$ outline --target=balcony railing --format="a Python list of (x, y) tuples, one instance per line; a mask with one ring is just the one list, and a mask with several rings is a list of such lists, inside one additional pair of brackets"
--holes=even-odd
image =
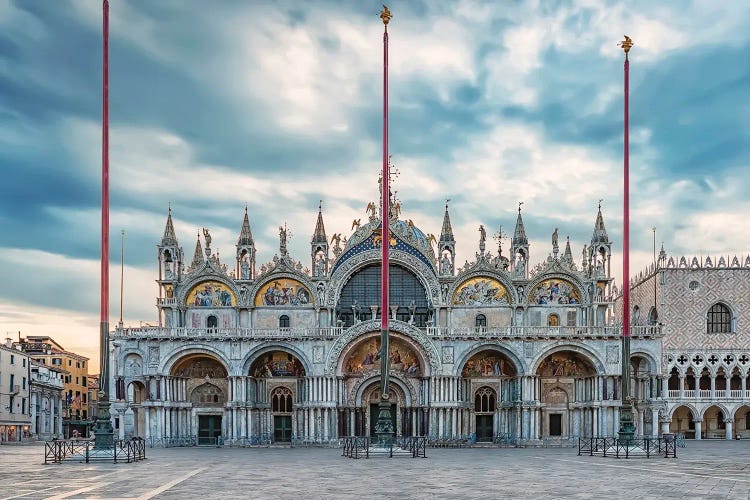
[[(275, 328), (271, 329), (251, 328), (184, 328), (149, 327), (122, 328), (115, 331), (115, 337), (124, 338), (175, 339), (261, 339), (298, 338), (304, 339), (321, 338), (336, 338), (346, 331), (344, 327), (298, 328)], [(427, 327), (422, 329), (429, 337), (451, 339), (572, 339), (576, 338), (599, 339), (611, 339), (620, 337), (623, 329), (619, 326), (508, 326), (504, 327)], [(631, 334), (632, 338), (658, 338), (662, 336), (661, 326), (631, 326)], [(375, 328), (379, 321), (370, 321)], [(393, 320), (393, 323), (406, 323)]]
[(711, 398), (711, 391), (709, 390), (699, 390), (699, 397), (702, 398)]
[(687, 398), (695, 398), (696, 396), (696, 391), (694, 390), (685, 390), (684, 393), (684, 397)]
[(668, 398), (675, 399), (679, 398), (680, 396), (680, 391), (678, 390), (668, 390)]

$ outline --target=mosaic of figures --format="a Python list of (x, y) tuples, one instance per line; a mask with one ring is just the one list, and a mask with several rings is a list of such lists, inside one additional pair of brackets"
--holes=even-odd
[(223, 365), (213, 358), (206, 356), (195, 356), (182, 361), (174, 368), (172, 372), (174, 376), (189, 378), (227, 378), (227, 372)]
[(548, 279), (543, 281), (533, 288), (529, 297), (530, 302), (534, 304), (581, 304), (581, 299), (578, 289), (568, 281), (558, 279)]
[(199, 284), (194, 287), (187, 296), (186, 303), (187, 306), (201, 307), (231, 307), (237, 304), (234, 294), (228, 286), (220, 282), (214, 281), (207, 281)]
[(516, 376), (516, 369), (512, 362), (505, 356), (495, 351), (482, 351), (473, 355), (466, 363), (462, 372), (462, 377), (491, 377)]
[(281, 377), (305, 377), (305, 371), (303, 365), (296, 357), (289, 353), (284, 351), (272, 351), (261, 356), (253, 365), (250, 371), (252, 376), (258, 378)]
[(508, 292), (504, 285), (495, 279), (487, 277), (475, 277), (464, 282), (455, 292), (453, 298), (453, 304), (470, 306), (477, 305), (488, 305), (509, 304), (509, 299)]
[(582, 377), (595, 375), (596, 372), (590, 362), (583, 357), (573, 352), (561, 352), (552, 354), (541, 363), (537, 371), (538, 374), (543, 377)]
[[(368, 372), (379, 372), (381, 367), (381, 344), (379, 338), (372, 338), (353, 349), (349, 354), (344, 364), (344, 373), (348, 375), (357, 375)], [(422, 372), (418, 356), (408, 344), (400, 339), (392, 337), (389, 342), (389, 362), (391, 371), (408, 375), (419, 376)]]
[(311, 304), (311, 293), (306, 287), (296, 280), (290, 279), (277, 279), (265, 285), (260, 289), (255, 298), (255, 306), (304, 306)]

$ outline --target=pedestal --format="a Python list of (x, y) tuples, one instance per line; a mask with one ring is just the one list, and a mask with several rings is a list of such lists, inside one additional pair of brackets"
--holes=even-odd
[(379, 443), (385, 446), (385, 445), (389, 444), (394, 434), (394, 431), (391, 418), (391, 403), (387, 400), (381, 400), (378, 407), (378, 420), (377, 420), (375, 432), (378, 437)]
[(93, 429), (95, 440), (94, 449), (112, 449), (114, 446), (114, 433), (109, 410), (111, 403), (107, 400), (108, 396), (100, 391), (97, 406), (97, 419)]

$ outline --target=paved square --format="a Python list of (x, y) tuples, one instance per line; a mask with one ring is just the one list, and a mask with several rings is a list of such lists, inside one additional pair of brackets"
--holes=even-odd
[(344, 459), (336, 449), (241, 449), (191, 448), (147, 449), (148, 460), (135, 464), (79, 464), (43, 465), (43, 449), (40, 445), (0, 447), (0, 499), (151, 498), (295, 498), (472, 498), (719, 498), (748, 499), (750, 490), (750, 441), (688, 442), (688, 448), (679, 450), (678, 459), (622, 460), (576, 455), (577, 449), (428, 449), (428, 459)]

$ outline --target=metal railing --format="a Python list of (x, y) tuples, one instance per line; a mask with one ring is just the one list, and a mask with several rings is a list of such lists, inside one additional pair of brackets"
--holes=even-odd
[(145, 440), (141, 438), (133, 438), (129, 440), (115, 440), (112, 448), (96, 448), (93, 440), (54, 440), (45, 442), (45, 464), (56, 463), (61, 463), (65, 461), (88, 463), (98, 461), (110, 461), (114, 463), (123, 462), (130, 463), (145, 459)]
[(169, 436), (156, 437), (152, 436), (146, 439), (147, 443), (150, 448), (161, 447), (161, 448), (178, 447), (189, 447), (196, 446), (197, 440), (195, 435), (184, 436), (168, 437)]
[(623, 458), (649, 458), (653, 457), (676, 458), (677, 439), (675, 435), (666, 435), (662, 437), (638, 437), (627, 440), (622, 440), (617, 437), (602, 437), (578, 438), (578, 456), (584, 455)]
[(427, 458), (426, 451), (428, 440), (427, 436), (407, 436), (395, 437), (383, 446), (376, 438), (372, 438), (368, 436), (350, 436), (341, 438), (342, 446), (342, 456), (344, 457), (357, 459), (362, 458), (369, 458), (372, 456), (378, 456), (382, 457), (386, 456), (390, 458), (408, 456), (412, 458)]
[[(449, 338), (490, 338), (494, 339), (515, 338), (599, 338), (603, 339), (620, 338), (622, 334), (622, 326), (559, 326), (555, 327), (545, 326), (517, 326), (495, 327), (432, 327), (427, 327), (427, 334), (432, 337)], [(630, 326), (631, 336), (635, 338), (655, 338), (663, 336), (662, 327), (657, 326)]]
[(269, 329), (247, 328), (194, 328), (176, 327), (172, 328), (162, 327), (140, 327), (138, 328), (127, 328), (117, 329), (114, 334), (115, 338), (144, 339), (264, 339), (289, 338), (335, 338), (343, 332), (343, 327), (299, 328), (277, 328)]
[(469, 434), (467, 435), (461, 435), (429, 436), (427, 439), (427, 446), (434, 448), (458, 448), (471, 447), (476, 442), (476, 438), (474, 434)]

